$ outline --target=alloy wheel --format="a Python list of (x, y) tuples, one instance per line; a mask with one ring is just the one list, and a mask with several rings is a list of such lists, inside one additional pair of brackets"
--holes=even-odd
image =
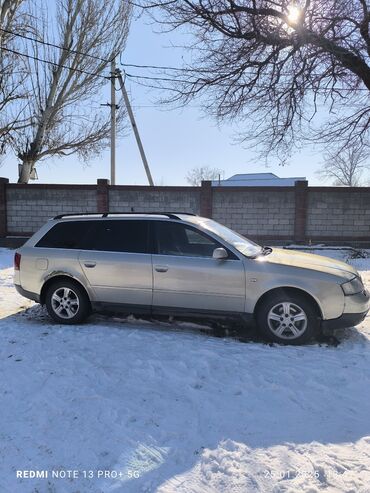
[(272, 333), (281, 339), (290, 340), (296, 339), (302, 335), (306, 330), (308, 321), (305, 311), (297, 304), (290, 302), (280, 302), (272, 307), (268, 313), (267, 318), (268, 325)]
[(51, 305), (54, 312), (60, 317), (66, 319), (72, 319), (77, 313), (79, 309), (80, 304), (79, 299), (76, 293), (71, 288), (65, 287), (60, 287), (53, 292), (51, 299)]

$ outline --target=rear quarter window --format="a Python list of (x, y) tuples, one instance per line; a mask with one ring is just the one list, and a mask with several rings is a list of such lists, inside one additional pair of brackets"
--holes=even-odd
[(84, 249), (89, 232), (91, 228), (91, 223), (84, 221), (70, 221), (58, 223), (49, 230), (39, 241), (35, 246), (37, 247), (52, 248), (77, 249)]

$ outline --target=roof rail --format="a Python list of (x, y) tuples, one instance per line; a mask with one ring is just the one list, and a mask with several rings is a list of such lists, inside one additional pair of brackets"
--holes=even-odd
[(126, 212), (118, 212), (98, 213), (100, 212), (73, 213), (61, 214), (53, 217), (54, 220), (61, 219), (65, 217), (84, 216), (96, 216), (107, 217), (113, 215), (159, 215), (166, 216), (172, 219), (180, 219), (177, 215), (183, 215), (196, 216), (196, 214), (187, 212), (143, 212), (137, 211), (139, 212), (128, 211), (130, 212), (124, 211)]

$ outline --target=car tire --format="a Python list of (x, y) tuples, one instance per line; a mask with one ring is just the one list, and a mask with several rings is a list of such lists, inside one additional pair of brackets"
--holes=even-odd
[(265, 299), (258, 308), (256, 315), (256, 319), (259, 330), (264, 337), (271, 341), (286, 344), (300, 345), (308, 342), (315, 338), (319, 334), (321, 321), (319, 312), (313, 301), (311, 301), (306, 297), (299, 294), (286, 293), (281, 291), (272, 294)]
[(90, 302), (86, 293), (76, 282), (68, 280), (60, 280), (52, 283), (48, 288), (46, 293), (45, 302), (48, 313), (53, 320), (61, 324), (67, 324), (71, 325), (83, 322), (91, 313), (91, 307)]

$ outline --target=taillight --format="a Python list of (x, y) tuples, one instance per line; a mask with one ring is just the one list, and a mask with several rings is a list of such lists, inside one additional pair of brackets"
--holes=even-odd
[(19, 253), (15, 253), (14, 258), (14, 270), (20, 270), (21, 256), (21, 254)]

